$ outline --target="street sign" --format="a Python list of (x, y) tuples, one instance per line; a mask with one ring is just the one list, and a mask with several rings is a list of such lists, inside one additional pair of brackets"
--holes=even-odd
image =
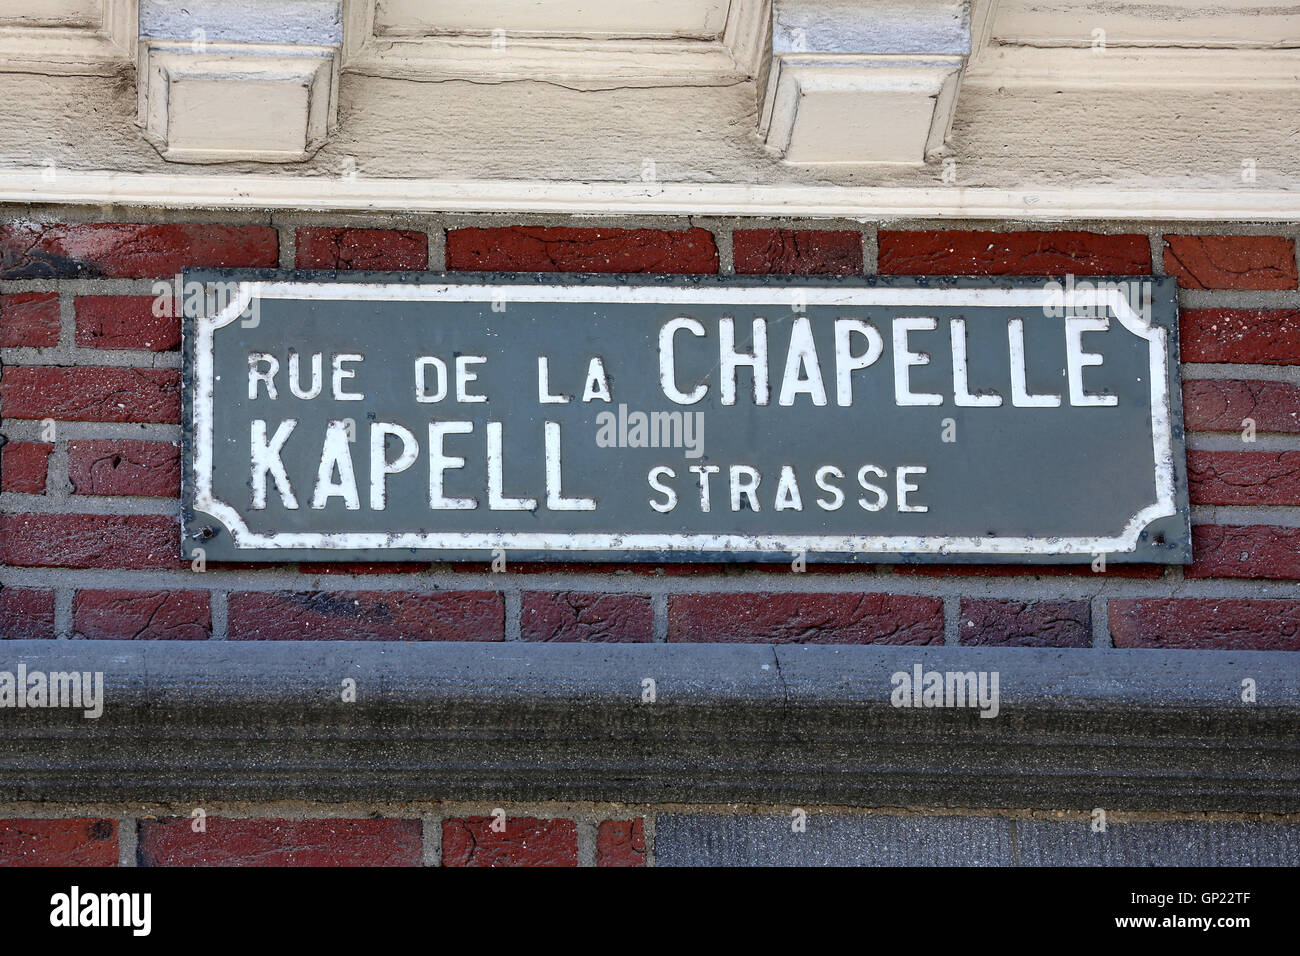
[(190, 272), (176, 294), (186, 307), (184, 553), (212, 560), (492, 560), (721, 560), (1075, 562), (1099, 560), (1180, 563), (1191, 559), (1180, 396), (1174, 281), (1147, 277), (1098, 279), (683, 278)]

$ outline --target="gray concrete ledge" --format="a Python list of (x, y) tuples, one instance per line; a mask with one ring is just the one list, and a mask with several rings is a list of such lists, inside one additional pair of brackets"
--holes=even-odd
[[(86, 720), (79, 709), (0, 709), (0, 801), (168, 800), (611, 800), (628, 802), (1091, 809), (1298, 811), (1300, 807), (1300, 655), (1280, 652), (1232, 652), (729, 645), (567, 645), (431, 643), (2, 641), (0, 671), (103, 671), (105, 704), (102, 718)], [(1000, 713), (991, 720), (968, 708), (896, 708), (890, 704), (891, 675), (920, 664), (924, 670), (999, 672)], [(1245, 678), (1257, 682), (1257, 703), (1241, 702)], [(656, 702), (642, 702), (646, 678), (655, 680)], [(356, 680), (356, 702), (341, 700), (347, 679)]]
[(892, 816), (836, 813), (808, 815), (805, 831), (794, 831), (789, 815), (659, 814), (655, 821), (655, 861), (657, 866), (1111, 866), (1243, 867), (1300, 865), (1300, 826), (1250, 821), (1173, 820), (1161, 822), (1110, 823), (1101, 831), (1088, 822), (965, 816)]

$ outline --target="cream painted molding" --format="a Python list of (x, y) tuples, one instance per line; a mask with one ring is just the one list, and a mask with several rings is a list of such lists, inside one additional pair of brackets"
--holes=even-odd
[(1143, 89), (1256, 89), (1300, 87), (1300, 49), (1158, 48), (1044, 48), (988, 44), (978, 52), (964, 74), (963, 84), (1018, 88), (1051, 87), (1066, 89), (1130, 89), (1138, 96)]
[(1278, 222), (1300, 220), (1300, 191), (1087, 188), (1037, 191), (952, 186), (935, 188), (708, 184), (634, 184), (500, 181), (446, 182), (288, 176), (208, 175), (147, 175), (60, 171), (52, 180), (47, 169), (0, 171), (0, 202), (113, 204), (181, 208), (294, 209), (300, 210), (574, 214), (597, 216), (691, 215), (882, 219), (896, 218), (1056, 220), (1121, 218), (1126, 219)]
[(767, 148), (787, 162), (798, 164), (922, 164), (942, 149), (953, 120), (961, 74), (971, 53), (971, 6), (968, 0), (885, 0), (867, 7), (851, 0), (774, 0), (770, 67), (765, 76), (759, 132)]
[(998, 8), (989, 28), (993, 43), (1042, 47), (1091, 47), (1102, 43), (1109, 49), (1124, 47), (1209, 48), (1294, 48), (1300, 45), (1300, 6), (1282, 3), (1265, 3), (1260, 0), (998, 0)]
[[(370, 75), (420, 81), (469, 80), (488, 84), (533, 79), (577, 89), (597, 90), (624, 87), (727, 85), (751, 80), (760, 70), (771, 0), (697, 0), (700, 6), (716, 5), (726, 16), (713, 16), (683, 36), (667, 17), (681, 14), (683, 3), (661, 5), (640, 0), (612, 0), (588, 5), (607, 9), (604, 22), (599, 13), (583, 12), (580, 29), (542, 32), (535, 0), (494, 0), (440, 20), (437, 13), (428, 13), (390, 33), (376, 18), (381, 0), (344, 0), (343, 70)], [(630, 12), (638, 9), (647, 23), (629, 22)], [(488, 27), (493, 23), (523, 24), (523, 28)], [(560, 2), (558, 8), (577, 7), (573, 2)]]
[(140, 68), (138, 90), (138, 123), (165, 161), (209, 164), (239, 160), (288, 163), (305, 161), (322, 146), (336, 119), (337, 50), (328, 46), (245, 44), (203, 44), (200, 50), (185, 42), (143, 40), (140, 44)]
[(226, 162), (299, 163), (311, 158), (336, 126), (338, 70), (341, 29), (339, 0), (141, 0), (136, 123), (164, 160), (179, 163), (222, 163)]
[[(666, 215), (1057, 220), (1108, 218), (1300, 221), (1300, 175), (1294, 117), (1300, 114), (1300, 49), (1034, 48), (983, 40), (1006, 0), (975, 0), (954, 133), (939, 165), (830, 164), (802, 168), (764, 153), (756, 134), (757, 92), (780, 86), (767, 80), (772, 9), (761, 0), (699, 0), (727, 5), (723, 33), (733, 63), (751, 62), (754, 80), (683, 85), (683, 77), (594, 82), (597, 93), (564, 81), (418, 83), (354, 73), (344, 79), (346, 96), (297, 96), (322, 85), (320, 45), (342, 44), (341, 15), (360, 8), (324, 0), (275, 0), (276, 22), (259, 0), (143, 0), (141, 18), (153, 27), (148, 40), (181, 59), (204, 52), (183, 42), (197, 24), (239, 56), (222, 64), (176, 63), (181, 95), (169, 104), (163, 79), (141, 68), (145, 104), (119, 78), (34, 68), (0, 74), (1, 200), (22, 203), (124, 204), (165, 207), (383, 211), (553, 213), (598, 217)], [(905, 88), (909, 63), (962, 54), (879, 53), (909, 35), (887, 17), (926, 0), (844, 0), (857, 19), (830, 20), (833, 41), (858, 46), (841, 75), (832, 55), (787, 49), (792, 75), (803, 56), (832, 79), (869, 73)], [(167, 160), (293, 162), (320, 141), (320, 105), (327, 102), (325, 129), (340, 109), (339, 131), (304, 166), (183, 166), (163, 161), (131, 124), (137, 116)], [(611, 4), (614, 25), (667, 23), (677, 0), (651, 6), (618, 0), (554, 0), (579, 10), (594, 2)], [(100, 0), (59, 0), (63, 10), (83, 11), (80, 22), (65, 18), (58, 29), (86, 29)], [(915, 124), (909, 150), (933, 148), (936, 125)], [(453, 8), (471, 28), (491, 3)], [(860, 123), (853, 112), (831, 113), (830, 132)], [(642, 182), (647, 160), (658, 161), (659, 181)], [(826, 42), (814, 28), (803, 40), (811, 50)], [(933, 45), (924, 30), (911, 32), (912, 43)], [(720, 16), (703, 18), (701, 32), (717, 29)], [(260, 42), (264, 61), (243, 64)], [(400, 0), (421, 16), (425, 0)], [(868, 66), (853, 57), (894, 57)], [(606, 34), (591, 45), (630, 39)], [(271, 76), (278, 93), (257, 86)], [(205, 86), (206, 70), (222, 74)]]
[(69, 16), (68, 4), (49, 0), (4, 0), (7, 8), (21, 7), (21, 14), (7, 10), (0, 14), (0, 72), (35, 72), (56, 75), (86, 74), (91, 75), (113, 75), (131, 67), (135, 58), (137, 34), (137, 0), (86, 0), (87, 16)]

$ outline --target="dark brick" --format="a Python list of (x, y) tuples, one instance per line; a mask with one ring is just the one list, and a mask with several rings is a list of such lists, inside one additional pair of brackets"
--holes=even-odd
[(0, 225), (0, 279), (41, 278), (170, 278), (186, 267), (249, 268), (272, 268), (278, 265), (278, 241), (276, 229), (257, 225), (80, 223), (54, 224), (27, 221)]
[(47, 589), (12, 587), (0, 588), (0, 639), (55, 639), (54, 591)]
[(133, 440), (89, 440), (69, 442), (68, 468), (75, 495), (121, 495), (178, 498), (180, 489), (180, 449), (176, 444), (168, 442)]
[(405, 270), (426, 270), (428, 265), (428, 239), (424, 233), (408, 230), (308, 227), (296, 231), (296, 267), (300, 269), (358, 270), (388, 271)]
[(1300, 650), (1300, 601), (1196, 598), (1166, 598), (1162, 599), (1112, 599), (1109, 603), (1109, 623), (1114, 645), (1119, 648), (1198, 648), (1244, 650)]
[(1237, 526), (1198, 525), (1193, 527), (1193, 564), (1183, 569), (1187, 578), (1235, 578), (1300, 580), (1300, 528), (1261, 525)]
[(159, 515), (118, 516), (82, 514), (0, 514), (0, 566), (123, 569), (176, 569), (187, 566), (181, 560), (178, 528), (174, 517)]
[(1194, 449), (1186, 453), (1191, 504), (1238, 505), (1300, 505), (1300, 452), (1262, 452), (1210, 451)]
[(1177, 277), (1181, 288), (1237, 290), (1287, 290), (1297, 288), (1297, 270), (1294, 245), (1291, 239), (1268, 236), (1189, 236), (1165, 235), (1164, 267), (1167, 274)]
[(743, 229), (733, 231), (733, 256), (735, 272), (739, 274), (861, 274), (864, 266), (861, 235), (856, 230)]
[(718, 271), (717, 251), (712, 233), (700, 228), (682, 230), (516, 226), (509, 227), (452, 229), (447, 232), (447, 268), (452, 270), (620, 273), (712, 274)]
[(966, 599), (961, 604), (960, 638), (961, 644), (972, 645), (1043, 647), (1090, 647), (1092, 643), (1090, 603), (1086, 601), (1060, 600), (984, 600)]
[(641, 818), (630, 820), (608, 820), (600, 822), (597, 835), (597, 867), (644, 867), (646, 862), (646, 849), (643, 822)]
[(233, 640), (431, 640), (504, 641), (504, 604), (501, 595), (491, 592), (440, 592), (429, 594), (377, 591), (301, 592), (278, 591), (274, 592), (241, 592), (230, 595), (228, 602), (228, 637)]
[(1147, 236), (1134, 234), (1110, 235), (1082, 232), (1005, 232), (949, 230), (896, 231), (883, 229), (879, 234), (879, 273), (905, 275), (1143, 275), (1151, 273), (1150, 245)]
[(0, 445), (0, 491), (33, 494), (45, 494), (49, 458), (54, 446), (48, 443), (11, 441)]
[(1185, 308), (1178, 313), (1180, 358), (1185, 362), (1253, 363), (1264, 365), (1292, 365), (1300, 363), (1300, 308)]
[(522, 599), (521, 632), (523, 640), (533, 641), (646, 642), (653, 640), (653, 614), (650, 599), (642, 595), (610, 594), (564, 591), (560, 592), (525, 592)]
[(175, 312), (169, 297), (166, 308), (155, 310), (155, 298), (151, 296), (80, 296), (75, 299), (76, 323), (76, 345), (86, 348), (113, 349), (133, 349), (163, 352), (179, 349), (181, 339), (181, 320), (179, 314), (156, 315), (154, 311)]
[(60, 332), (60, 311), (58, 293), (33, 292), (24, 293), (0, 294), (0, 348), (33, 347), (52, 347), (58, 344)]
[(1212, 363), (1234, 363), (1282, 365), (1300, 364), (1300, 309), (1180, 309), (1180, 357), (1183, 362)]
[(943, 641), (942, 601), (936, 598), (898, 595), (843, 593), (709, 593), (671, 595), (668, 608), (668, 640), (676, 642), (819, 643), (932, 645)]
[(1246, 419), (1254, 420), (1256, 432), (1295, 434), (1300, 433), (1300, 387), (1283, 382), (1216, 380), (1192, 380), (1183, 382), (1184, 421), (1188, 430), (1244, 432)]
[(422, 862), (422, 826), (420, 820), (396, 819), (234, 819), (208, 816), (205, 821), (206, 832), (195, 833), (189, 818), (169, 818), (139, 822), (138, 861), (141, 866), (229, 866), (296, 867), (417, 866)]
[(193, 590), (184, 591), (168, 590), (145, 591), (116, 589), (77, 591), (74, 602), (74, 629), (77, 637), (88, 639), (155, 640), (204, 640), (211, 637), (212, 627), (209, 592)]
[(20, 819), (0, 819), (0, 867), (112, 867), (117, 865), (119, 853), (117, 824), (115, 820), (100, 818)]
[(576, 826), (572, 820), (562, 819), (541, 820), (529, 817), (506, 818), (504, 832), (494, 832), (491, 827), (494, 817), (472, 817), (463, 819), (453, 818), (444, 820), (442, 826), (442, 866), (449, 867), (577, 867), (577, 839)]
[(180, 374), (177, 370), (85, 366), (73, 368), (34, 366), (8, 367), (0, 383), (0, 404), (5, 418), (14, 419), (150, 423), (179, 423), (181, 409)]

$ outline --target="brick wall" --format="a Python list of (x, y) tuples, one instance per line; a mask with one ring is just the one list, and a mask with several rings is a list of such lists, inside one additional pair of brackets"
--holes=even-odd
[(294, 809), (287, 813), (280, 807), (220, 809), (165, 807), (146, 813), (99, 808), (99, 814), (62, 817), (12, 815), (0, 819), (0, 866), (408, 866), (439, 865), (449, 867), (557, 866), (640, 867), (647, 863), (646, 823), (642, 816), (611, 817), (607, 808), (581, 807), (518, 809), (490, 808), (481, 816), (472, 810), (428, 813), (401, 807), (385, 807), (382, 812), (336, 808)]
[[(258, 215), (123, 210), (93, 223), (83, 211), (0, 214), (0, 638), (198, 640), (735, 641), (1300, 650), (1300, 287), (1297, 280), (1297, 225), (1097, 223), (1062, 228), (999, 224), (689, 221), (514, 220), (501, 217)], [(1085, 566), (817, 566), (796, 574), (788, 566), (511, 564), (499, 574), (483, 564), (298, 564), (189, 567), (178, 558), (180, 375), (179, 320), (152, 315), (152, 284), (188, 266), (410, 270), (883, 275), (1148, 274), (1177, 276), (1195, 563), (1183, 569), (1111, 564), (1100, 574)], [(521, 822), (526, 839), (497, 839), (480, 819), (442, 818), (438, 844), (443, 862), (639, 861), (644, 841), (639, 824), (613, 818)], [(39, 845), (58, 858), (96, 860), (120, 837), (115, 820), (10, 821), (0, 824), (0, 858), (16, 858)], [(427, 829), (350, 820), (367, 855), (417, 863), (431, 846)], [(196, 862), (178, 823), (140, 822), (137, 853), (141, 861)], [(302, 824), (271, 842), (284, 860), (335, 860), (328, 826)], [(202, 850), (231, 860), (268, 837), (252, 823), (212, 823), (223, 847)], [(1246, 419), (1254, 421), (1254, 442), (1242, 437)]]
[[(258, 222), (139, 212), (115, 222), (13, 220), (0, 225), (0, 432), (0, 633), (10, 637), (599, 641), (730, 641), (1300, 649), (1300, 432), (1300, 293), (1297, 289), (1296, 228), (1106, 224), (1055, 230), (821, 223), (755, 224), (731, 221), (520, 225), (498, 219), (264, 217)], [(152, 315), (151, 283), (186, 266), (761, 274), (1170, 274), (1181, 286), (1183, 372), (1196, 561), (1186, 569), (1112, 565), (1099, 575), (1087, 567), (939, 566), (812, 567), (797, 575), (787, 567), (514, 565), (495, 575), (484, 565), (302, 563), (190, 571), (178, 558), (180, 368), (178, 319)], [(1255, 422), (1254, 442), (1242, 440), (1245, 420)]]

